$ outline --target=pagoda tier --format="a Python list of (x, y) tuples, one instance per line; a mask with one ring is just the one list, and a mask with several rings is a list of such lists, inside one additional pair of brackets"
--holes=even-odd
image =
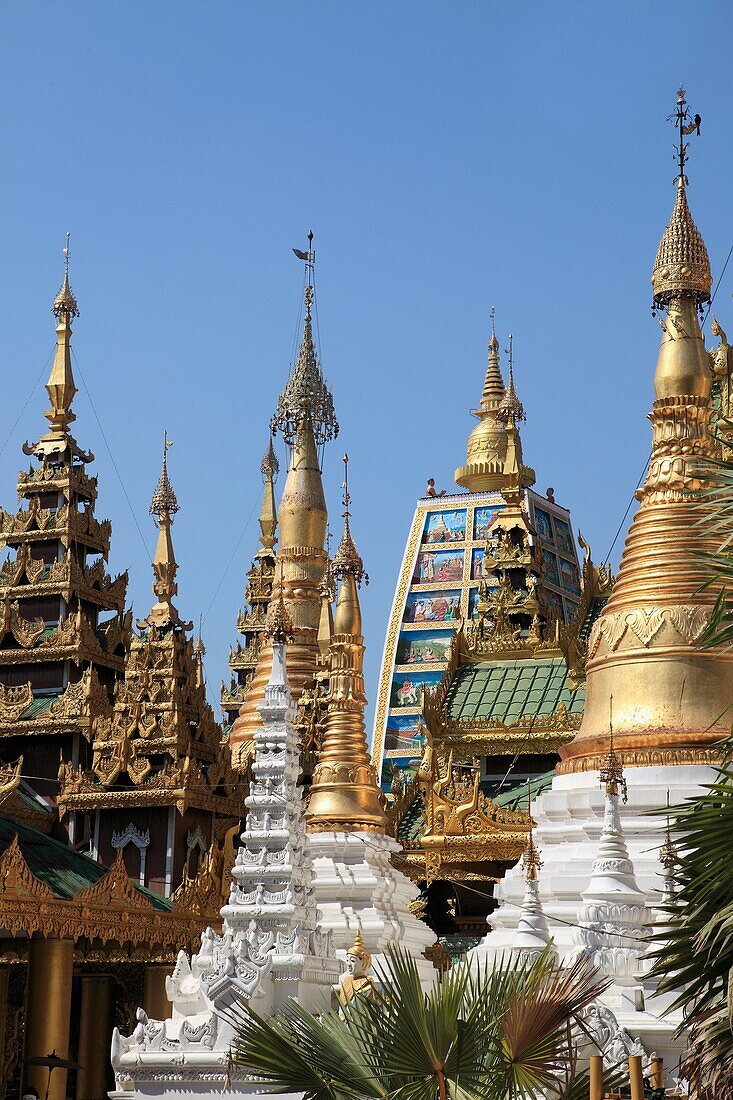
[[(57, 344), (47, 390), (52, 407), (45, 414), (51, 429), (36, 442), (22, 448), (36, 463), (19, 474), (17, 489), (21, 507), (15, 512), (0, 510), (0, 540), (11, 552), (0, 567), (0, 754), (6, 761), (24, 756), (24, 769), (40, 793), (52, 801), (56, 796), (59, 760), (77, 762), (82, 768), (90, 764), (92, 727), (96, 719), (110, 714), (114, 685), (122, 673), (132, 616), (124, 611), (128, 574), (111, 577), (104, 566), (110, 549), (111, 523), (94, 516), (98, 482), (85, 469), (94, 456), (81, 450), (68, 429), (75, 418), (70, 406), (76, 393), (71, 364), (71, 321), (79, 314), (66, 274), (54, 304)], [(77, 843), (85, 837), (89, 824), (71, 817), (67, 823), (71, 839)]]
[(233, 725), (246, 699), (248, 687), (256, 669), (275, 575), (275, 533), (277, 524), (273, 485), (280, 467), (271, 440), (260, 467), (264, 481), (263, 500), (259, 518), (261, 546), (247, 574), (245, 597), (247, 607), (238, 614), (237, 631), (245, 639), (230, 650), (229, 663), (232, 675), (229, 687), (221, 683), (221, 708), (229, 726)]
[(163, 470), (149, 510), (158, 518), (158, 541), (153, 563), (157, 601), (146, 618), (137, 622), (138, 632), (132, 632), (123, 680), (116, 689), (113, 712), (98, 716), (93, 723), (93, 759), (90, 767), (61, 766), (59, 804), (62, 814), (83, 810), (95, 814), (93, 848), (100, 859), (109, 859), (116, 848), (124, 847), (130, 856), (129, 870), (137, 870), (141, 882), (166, 896), (194, 875), (205, 853), (215, 844), (221, 845), (227, 832), (236, 827), (244, 811), (245, 782), (232, 772), (230, 752), (206, 698), (202, 642), (194, 643), (190, 635), (192, 623), (183, 623), (175, 606), (177, 564), (173, 550), (171, 527), (178, 503), (169, 482), (164, 451)]

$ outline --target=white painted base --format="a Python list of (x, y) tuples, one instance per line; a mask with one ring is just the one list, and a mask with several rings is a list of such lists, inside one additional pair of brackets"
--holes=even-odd
[(313, 887), (320, 916), (319, 927), (323, 932), (331, 932), (337, 956), (343, 959), (359, 929), (375, 964), (382, 964), (389, 945), (401, 945), (416, 959), (424, 986), (429, 989), (437, 973), (424, 955), (425, 949), (435, 943), (435, 934), (408, 910), (408, 905), (418, 894), (408, 877), (393, 867), (389, 857), (401, 847), (392, 838), (374, 833), (328, 832), (309, 833), (309, 846), (313, 871)]
[[(556, 775), (551, 788), (533, 803), (532, 814), (537, 824), (535, 842), (543, 861), (539, 882), (540, 901), (561, 961), (577, 953), (576, 933), (583, 892), (588, 888), (604, 819), (605, 793), (595, 772)], [(672, 807), (700, 793), (703, 786), (716, 778), (714, 769), (702, 766), (629, 768), (625, 773), (628, 785), (628, 803), (620, 807), (625, 839), (638, 883), (650, 907), (659, 904), (665, 887), (658, 857), (665, 835), (665, 816), (651, 816), (647, 811), (665, 809), (668, 789)], [(633, 1038), (639, 1037), (648, 1053), (654, 1052), (663, 1057), (670, 1070), (679, 1057), (681, 1046), (672, 1036), (680, 1020), (677, 1014), (660, 1019), (670, 998), (657, 999), (648, 978), (639, 978), (638, 984), (622, 987), (614, 985), (602, 999)], [(471, 954), (485, 964), (515, 947), (525, 883), (520, 865), (516, 867), (498, 884), (496, 894), (501, 906), (489, 917), (490, 932)], [(645, 1007), (639, 1010), (642, 995)]]

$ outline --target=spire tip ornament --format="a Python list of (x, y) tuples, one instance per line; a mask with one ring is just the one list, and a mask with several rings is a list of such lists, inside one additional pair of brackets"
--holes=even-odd
[(618, 795), (620, 789), (623, 793), (623, 802), (628, 803), (627, 783), (624, 776), (622, 759), (617, 756), (614, 747), (613, 714), (613, 695), (609, 699), (609, 750), (601, 768), (599, 776), (601, 784), (605, 786), (607, 794)]
[(320, 445), (337, 437), (339, 428), (334, 409), (333, 397), (327, 385), (320, 366), (313, 341), (311, 313), (315, 298), (314, 278), (315, 252), (312, 247), (313, 233), (308, 234), (308, 251), (293, 249), (295, 256), (306, 262), (306, 284), (304, 292), (305, 314), (304, 328), (297, 360), (291, 371), (288, 381), (279, 398), (277, 408), (270, 425), (273, 435), (279, 430), (288, 444), (293, 446), (299, 423), (309, 416), (316, 444)]
[(349, 456), (345, 453), (343, 457), (344, 469), (344, 480), (342, 484), (343, 494), (342, 500), (343, 506), (344, 529), (342, 537), (331, 564), (331, 577), (334, 578), (352, 575), (358, 586), (363, 582), (368, 586), (370, 578), (364, 569), (363, 561), (357, 550), (350, 531), (350, 509), (351, 497), (348, 487), (348, 468)]
[(167, 468), (167, 451), (174, 443), (167, 436), (167, 431), (164, 431), (164, 442), (161, 474), (157, 485), (152, 497), (148, 514), (157, 516), (160, 520), (165, 512), (171, 520), (179, 510), (177, 498), (169, 480)]
[(514, 383), (513, 370), (513, 335), (509, 333), (509, 348), (504, 350), (508, 357), (509, 378), (506, 391), (497, 411), (497, 418), (507, 426), (510, 422), (516, 427), (517, 423), (526, 420), (525, 410), (517, 395)]
[(676, 110), (667, 118), (678, 130), (678, 140), (674, 148), (679, 172), (675, 178), (677, 193), (670, 221), (660, 242), (652, 273), (653, 302), (652, 309), (665, 309), (671, 300), (678, 298), (692, 298), (699, 309), (710, 298), (712, 279), (707, 249), (691, 215), (686, 196), (686, 188), (689, 182), (685, 169), (688, 158), (689, 143), (684, 138), (693, 133), (700, 134), (701, 115), (692, 116), (686, 101), (685, 88), (678, 89)]
[(62, 285), (52, 304), (52, 311), (57, 318), (63, 313), (68, 314), (70, 318), (79, 316), (79, 312), (77, 302), (73, 293), (70, 287), (69, 278), (70, 238), (70, 232), (66, 233), (66, 244), (62, 251), (65, 257), (65, 270)]

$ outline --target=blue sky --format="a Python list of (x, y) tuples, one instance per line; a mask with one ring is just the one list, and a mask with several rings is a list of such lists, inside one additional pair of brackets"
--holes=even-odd
[[(513, 331), (518, 388), (527, 410), (523, 449), (542, 490), (551, 483), (600, 558), (606, 554), (649, 451), (648, 411), (659, 330), (649, 311), (651, 265), (673, 201), (672, 128), (666, 125), (680, 80), (703, 119), (701, 139), (692, 139), (690, 202), (718, 277), (733, 240), (730, 57), (733, 21), (728, 3), (555, 3), (395, 2), (50, 4), (5, 3), (0, 14), (0, 298), (3, 302), (0, 503), (13, 508), (21, 442), (41, 434), (46, 399), (41, 372), (54, 343), (50, 304), (61, 280), (64, 233), (72, 230), (72, 282), (81, 310), (73, 341), (79, 365), (76, 436), (96, 453), (101, 515), (113, 519), (112, 571), (129, 568), (136, 615), (151, 603), (149, 561), (126, 496), (151, 552), (155, 533), (146, 509), (159, 472), (162, 428), (175, 440), (169, 470), (182, 507), (174, 529), (182, 613), (204, 623), (211, 697), (216, 699), (256, 538), (260, 459), (266, 445), (268, 420), (289, 368), (303, 271), (289, 249), (316, 233), (321, 350), (343, 432), (325, 451), (325, 476), (335, 532), (340, 533), (341, 454), (350, 453), (354, 531), (373, 583), (364, 593), (368, 693), (373, 699), (385, 626), (414, 504), (429, 475), (448, 488), (462, 459), (482, 381), (492, 305), (502, 345)], [(715, 299), (718, 318), (732, 332), (733, 260)]]

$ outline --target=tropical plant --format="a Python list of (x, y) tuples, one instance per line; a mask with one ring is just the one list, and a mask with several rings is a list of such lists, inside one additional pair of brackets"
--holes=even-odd
[(532, 962), (519, 963), (510, 956), (490, 969), (473, 974), (465, 960), (456, 964), (424, 994), (415, 961), (404, 950), (394, 949), (379, 974), (379, 991), (372, 999), (357, 997), (343, 1010), (314, 1015), (292, 1000), (279, 1014), (265, 1021), (249, 1006), (240, 1007), (234, 1058), (267, 1092), (303, 1093), (306, 1100), (523, 1100), (543, 1095), (554, 1100), (577, 1100), (588, 1095), (587, 1077), (577, 1072), (575, 1021), (608, 984), (584, 958), (567, 968), (558, 967), (548, 950)]

